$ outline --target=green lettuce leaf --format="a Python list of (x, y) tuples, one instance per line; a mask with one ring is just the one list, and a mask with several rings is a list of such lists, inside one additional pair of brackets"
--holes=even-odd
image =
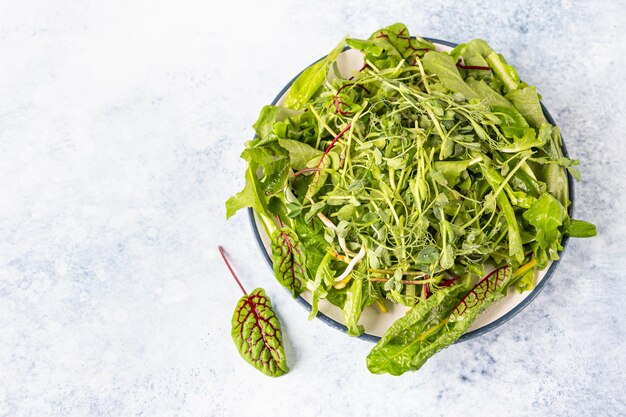
[(275, 106), (271, 105), (267, 105), (263, 107), (257, 120), (254, 124), (253, 127), (258, 137), (254, 142), (263, 142), (271, 139), (273, 127), (281, 111), (280, 107)]
[(505, 97), (511, 101), (519, 112), (520, 112), (532, 127), (538, 128), (542, 125), (547, 122), (540, 104), (539, 97), (536, 90), (536, 87), (532, 86), (528, 86), (526, 87), (512, 90), (507, 93)]
[(461, 76), (453, 58), (447, 54), (439, 52), (431, 51), (426, 53), (423, 59), (424, 67), (429, 73), (436, 75), (443, 85), (450, 90), (462, 94), (467, 100), (474, 99), (480, 99), (480, 96), (465, 82)]
[(346, 293), (346, 298), (342, 308), (344, 319), (344, 323), (348, 329), (348, 335), (353, 336), (358, 336), (363, 333), (364, 327), (358, 324), (358, 321), (364, 308), (363, 299), (363, 283), (361, 279), (353, 279), (352, 283)]
[(296, 110), (306, 107), (307, 102), (312, 98), (319, 88), (323, 85), (326, 80), (329, 69), (342, 51), (346, 43), (342, 40), (325, 58), (304, 70), (293, 83), (288, 91), (282, 104), (284, 106)]
[(243, 190), (235, 195), (229, 198), (226, 203), (226, 217), (229, 218), (242, 208), (251, 207), (259, 213), (266, 213), (266, 203), (262, 191), (261, 185), (254, 172), (256, 169), (256, 164), (250, 164), (246, 171), (245, 178), (246, 182)]
[(567, 217), (567, 212), (560, 202), (550, 194), (546, 192), (542, 194), (540, 198), (536, 200), (530, 208), (524, 212), (523, 216), (530, 224), (534, 226), (537, 231), (537, 240), (539, 244), (545, 247), (550, 246), (560, 235), (557, 230), (564, 222)]
[(500, 80), (503, 85), (505, 93), (517, 89), (520, 84), (520, 79), (518, 74), (514, 67), (507, 64), (507, 63), (503, 56), (492, 51), (486, 56), (486, 60), (493, 71), (496, 77)]
[(287, 179), (290, 160), (290, 155), (282, 148), (274, 142), (261, 146), (246, 148), (240, 156), (250, 164), (257, 165), (262, 168), (262, 176), (259, 181), (263, 192), (267, 195), (272, 195), (283, 188)]
[(308, 162), (317, 157), (321, 156), (323, 152), (310, 146), (305, 143), (299, 141), (286, 139), (279, 139), (279, 143), (281, 147), (288, 151), (289, 162), (292, 167), (299, 170), (305, 168)]
[(491, 106), (494, 111), (499, 111), (493, 106), (497, 106), (501, 109), (503, 108), (514, 109), (513, 104), (507, 99), (490, 87), (485, 81), (481, 80), (477, 80), (471, 77), (469, 77), (464, 80), (472, 90), (478, 95), (480, 99), (484, 100)]
[(593, 237), (597, 235), (597, 230), (595, 225), (586, 221), (574, 219), (571, 219), (565, 233), (572, 237), (578, 237), (580, 238)]

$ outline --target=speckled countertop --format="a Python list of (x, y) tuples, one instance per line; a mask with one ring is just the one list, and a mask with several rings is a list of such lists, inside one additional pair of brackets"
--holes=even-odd
[[(213, 1), (2, 2), (0, 12), (0, 416), (378, 416), (614, 416), (626, 414), (625, 315), (626, 161), (625, 1), (454, 2), (365, 1), (255, 2)], [(541, 295), (523, 313), (489, 335), (449, 348), (429, 361), (421, 371), (398, 378), (368, 375), (363, 360), (371, 344), (349, 338), (318, 321), (308, 322), (304, 311), (274, 282), (256, 247), (244, 212), (226, 223), (223, 201), (242, 186), (244, 165), (238, 156), (259, 110), (295, 73), (331, 48), (346, 33), (360, 37), (395, 21), (404, 21), (413, 32), (457, 42), (481, 36), (506, 55), (527, 81), (538, 86), (546, 104), (561, 127), (571, 154), (581, 160), (582, 181), (577, 184), (576, 215), (598, 224), (599, 238), (572, 241), (556, 274)], [(241, 362), (230, 339), (230, 316), (239, 294), (215, 250), (220, 242), (231, 252), (235, 266), (248, 287), (266, 286), (283, 321), (291, 373), (274, 381)]]

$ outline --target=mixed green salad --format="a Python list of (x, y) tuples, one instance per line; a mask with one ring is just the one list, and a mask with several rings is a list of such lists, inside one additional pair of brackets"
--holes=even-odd
[[(407, 314), (392, 325), (366, 359), (370, 372), (397, 374), (420, 368), (429, 357), (457, 340), (480, 313), (512, 287), (521, 292), (534, 288), (536, 273), (558, 258), (563, 236), (588, 237), (597, 234), (593, 224), (569, 218), (567, 171), (578, 180), (577, 161), (563, 156), (560, 129), (546, 121), (536, 88), (521, 81), (515, 69), (482, 39), (460, 44), (449, 52), (438, 52), (430, 41), (411, 36), (401, 23), (374, 32), (367, 40), (345, 39), (323, 59), (309, 67), (294, 81), (280, 104), (264, 106), (254, 128), (257, 136), (247, 144), (242, 156), (248, 163), (245, 189), (226, 202), (228, 218), (241, 208), (252, 206), (271, 238), (275, 278), (296, 297), (306, 290), (313, 292), (311, 318), (317, 314), (319, 300), (325, 299), (341, 309), (349, 335), (358, 336), (364, 331), (358, 321), (365, 306), (373, 305), (385, 313), (388, 302), (408, 306)], [(335, 61), (346, 45), (363, 53), (365, 62), (360, 70), (342, 74)]]

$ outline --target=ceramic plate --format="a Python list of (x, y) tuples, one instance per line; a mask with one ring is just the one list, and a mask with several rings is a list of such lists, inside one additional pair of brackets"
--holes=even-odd
[[(504, 323), (517, 314), (537, 296), (551, 277), (556, 269), (559, 261), (554, 261), (545, 269), (538, 274), (536, 287), (532, 290), (520, 294), (511, 288), (506, 297), (495, 303), (481, 315), (477, 319), (457, 342), (471, 339), (490, 331)], [(386, 303), (389, 311), (383, 314), (372, 305), (365, 308), (358, 324), (364, 325), (364, 333), (359, 337), (376, 343), (390, 325), (405, 314), (407, 307), (399, 304)], [(338, 57), (337, 62), (339, 71), (344, 75), (361, 68), (364, 62), (362, 52), (347, 47)], [(325, 300), (320, 300), (318, 318), (336, 329), (346, 332), (346, 328), (342, 323), (342, 310)], [(271, 250), (269, 238), (253, 210), (249, 208), (249, 213), (253, 232), (265, 259), (272, 270)], [(438, 51), (450, 51), (456, 44), (446, 41), (429, 38), (424, 38), (434, 43)], [(307, 290), (300, 295), (296, 300), (310, 312), (311, 302), (312, 293)], [(568, 188), (570, 201), (569, 214), (571, 218), (574, 203), (573, 182), (571, 177), (568, 173)], [(284, 87), (271, 103), (280, 105), (286, 92), (297, 76)], [(554, 120), (542, 104), (543, 111), (548, 121), (554, 125)], [(561, 243), (564, 249), (569, 239), (565, 236)], [(563, 144), (563, 151), (566, 157), (567, 152)]]

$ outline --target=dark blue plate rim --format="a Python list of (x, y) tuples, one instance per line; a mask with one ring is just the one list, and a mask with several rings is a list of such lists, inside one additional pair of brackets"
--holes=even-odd
[[(552, 262), (544, 277), (525, 299), (504, 315), (492, 322), (478, 329), (463, 334), (455, 343), (466, 341), (475, 338), (491, 331), (505, 323), (511, 319), (519, 313), (538, 296), (554, 273), (559, 263), (560, 259)], [(254, 212), (252, 208), (248, 208), (249, 221), (255, 238), (266, 262), (273, 273), (273, 267), (272, 260), (265, 247), (255, 221)], [(347, 334), (347, 327), (341, 323), (320, 312), (319, 311), (316, 317), (329, 326)], [(574, 185), (572, 176), (567, 171), (568, 191), (570, 203), (568, 210), (570, 217), (573, 217), (574, 204)], [(302, 70), (281, 90), (271, 103), (272, 105), (276, 105), (292, 84), (302, 72)], [(448, 46), (453, 48), (457, 46), (455, 43), (434, 38), (425, 37), (424, 39), (437, 44)], [(371, 342), (376, 343), (380, 340), (379, 336), (363, 333), (357, 338)], [(308, 311), (311, 312), (311, 304), (300, 295), (295, 300)], [(542, 110), (549, 123), (556, 125), (552, 117), (542, 102), (541, 104)], [(561, 242), (563, 248), (559, 254), (561, 259), (569, 240), (568, 236), (564, 236)], [(568, 158), (568, 153), (563, 140), (562, 147), (564, 155)], [(325, 56), (310, 64), (313, 65), (326, 57)], [(351, 48), (347, 47), (343, 51)]]

